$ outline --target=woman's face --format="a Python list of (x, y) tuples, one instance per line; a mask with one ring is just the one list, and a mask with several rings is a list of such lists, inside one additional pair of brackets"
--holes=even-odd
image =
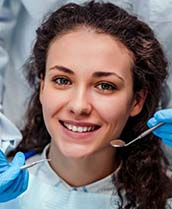
[(110, 36), (105, 34), (100, 34), (88, 29), (81, 29), (64, 35), (53, 40), (49, 47), (46, 64), (46, 71), (45, 78), (41, 81), (40, 100), (42, 105), (44, 118), (46, 126), (52, 138), (52, 142), (58, 151), (65, 157), (80, 158), (103, 152), (108, 154), (110, 148), (112, 149), (109, 144), (111, 140), (119, 138), (122, 131), (129, 117), (139, 113), (143, 104), (143, 99), (137, 100), (133, 94), (133, 83), (131, 67), (132, 65), (132, 55), (122, 44), (114, 39)]

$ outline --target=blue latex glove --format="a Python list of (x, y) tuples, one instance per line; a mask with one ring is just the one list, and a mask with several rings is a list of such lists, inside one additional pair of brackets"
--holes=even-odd
[(163, 143), (169, 146), (172, 146), (172, 109), (165, 109), (163, 110), (157, 111), (152, 118), (149, 119), (147, 123), (148, 126), (151, 127), (155, 125), (160, 122), (164, 122), (166, 123), (155, 130), (153, 132), (154, 134), (162, 139)]
[(0, 202), (5, 202), (14, 199), (26, 190), (28, 186), (28, 182), (29, 176), (28, 172), (26, 169), (22, 170), (20, 168), (25, 162), (25, 157), (23, 153), (19, 152), (16, 154), (11, 163), (9, 163), (6, 157), (2, 151), (0, 149)]

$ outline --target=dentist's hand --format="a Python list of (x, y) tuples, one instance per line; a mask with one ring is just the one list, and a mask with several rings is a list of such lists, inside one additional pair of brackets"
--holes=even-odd
[(156, 112), (153, 117), (148, 120), (147, 124), (150, 128), (160, 122), (164, 122), (166, 123), (153, 131), (154, 134), (162, 139), (163, 143), (169, 146), (172, 146), (172, 109), (165, 109)]
[(20, 167), (21, 166), (25, 163), (25, 157), (23, 153), (19, 152), (16, 154), (11, 163), (8, 162), (4, 154), (0, 149), (0, 202), (5, 202), (14, 199), (26, 190), (28, 186), (28, 181), (29, 177), (28, 172), (25, 168), (25, 170), (21, 170)]

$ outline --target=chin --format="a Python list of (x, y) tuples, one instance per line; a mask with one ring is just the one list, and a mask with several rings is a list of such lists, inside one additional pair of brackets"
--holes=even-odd
[(82, 153), (78, 153), (74, 152), (76, 153), (70, 152), (66, 152), (62, 154), (67, 158), (79, 159), (89, 156), (89, 154)]
[(92, 152), (85, 148), (76, 146), (75, 147), (71, 146), (68, 150), (66, 146), (65, 149), (60, 149), (62, 154), (66, 157), (68, 158), (72, 158), (77, 159), (86, 157), (91, 155), (92, 153)]

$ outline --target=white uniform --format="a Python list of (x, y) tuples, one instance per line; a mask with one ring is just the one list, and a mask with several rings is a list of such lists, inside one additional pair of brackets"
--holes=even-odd
[[(28, 190), (22, 195), (15, 200), (5, 203), (0, 204), (1, 209), (35, 209), (39, 208), (44, 209), (103, 209), (119, 209), (120, 199), (118, 195), (115, 187), (112, 181), (112, 174), (98, 181), (85, 186), (77, 187), (73, 187), (68, 184), (55, 173), (47, 162), (45, 162), (30, 168), (30, 180)], [(45, 159), (48, 147), (47, 145), (41, 155), (36, 155), (28, 160), (28, 163), (36, 160)], [(172, 209), (172, 199), (167, 199), (166, 209)], [(114, 175), (116, 175), (120, 167), (115, 171)], [(125, 205), (125, 198), (124, 203)]]

